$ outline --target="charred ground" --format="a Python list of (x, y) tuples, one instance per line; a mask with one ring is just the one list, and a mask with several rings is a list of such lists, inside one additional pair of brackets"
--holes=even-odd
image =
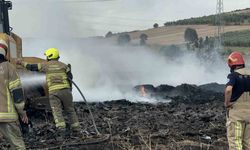
[[(99, 131), (104, 134), (112, 134), (110, 140), (98, 144), (86, 145), (79, 144), (86, 139), (68, 137), (63, 140), (55, 136), (55, 130), (50, 112), (38, 111), (31, 111), (32, 115), (31, 119), (33, 123), (32, 132), (24, 136), (28, 149), (67, 149), (106, 150), (123, 150), (128, 149), (145, 150), (158, 149), (156, 150), (197, 149), (208, 149), (212, 150), (223, 149), (227, 149), (225, 121), (225, 110), (223, 106), (223, 92), (224, 85), (213, 83), (200, 86), (184, 84), (176, 87), (165, 85), (161, 85), (157, 87), (149, 86), (144, 85), (146, 93), (163, 100), (172, 100), (169, 104), (162, 101), (156, 104), (142, 103), (135, 103), (125, 100), (110, 101), (99, 103), (90, 103)], [(94, 129), (92, 125), (88, 110), (84, 103), (78, 102), (75, 105), (83, 130), (87, 131), (90, 137)], [(1, 141), (1, 149), (8, 149), (8, 145), (5, 141)], [(141, 86), (137, 86), (134, 91), (139, 92)]]

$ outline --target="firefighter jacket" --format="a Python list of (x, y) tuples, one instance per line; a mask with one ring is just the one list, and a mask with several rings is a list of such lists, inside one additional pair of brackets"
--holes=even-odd
[(238, 69), (231, 73), (229, 78), (230, 80), (227, 85), (233, 86), (233, 88), (231, 100), (233, 103), (232, 107), (229, 107), (228, 110), (227, 115), (228, 113), (226, 126), (227, 128), (227, 137), (229, 145), (229, 150), (250, 150), (250, 118), (250, 94), (249, 96), (250, 88), (250, 70), (249, 70), (245, 68), (240, 68), (242, 69)]
[(71, 88), (71, 85), (68, 79), (68, 78), (72, 79), (72, 76), (71, 71), (69, 66), (59, 61), (55, 60), (51, 60), (43, 63), (33, 64), (29, 64), (25, 62), (23, 64), (28, 70), (35, 71), (45, 72), (46, 74), (46, 81), (48, 88), (49, 93), (53, 93), (61, 89), (67, 89)]
[(242, 94), (250, 92), (250, 72), (249, 70), (245, 68), (240, 68), (242, 69), (238, 69), (233, 72), (228, 76), (229, 82), (226, 84), (233, 86), (233, 89), (231, 98), (231, 102), (236, 102), (240, 97), (241, 99)]
[(0, 122), (13, 122), (18, 120), (18, 118), (17, 111), (21, 116), (26, 115), (26, 112), (22, 109), (24, 109), (24, 99), (23, 92), (21, 86), (21, 82), (19, 77), (14, 66), (8, 62), (6, 61), (0, 63)]

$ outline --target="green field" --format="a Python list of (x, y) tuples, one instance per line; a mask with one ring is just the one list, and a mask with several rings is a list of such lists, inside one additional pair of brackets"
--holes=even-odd
[(245, 30), (243, 31), (238, 31), (232, 32), (228, 32), (223, 35), (224, 39), (224, 44), (225, 46), (234, 47), (250, 47), (250, 30)]
[[(198, 25), (205, 24), (216, 25), (219, 23), (217, 22), (216, 21), (216, 15), (211, 15), (207, 16), (200, 17), (185, 19), (176, 21), (168, 22), (167, 21), (164, 25), (166, 26), (173, 25), (194, 25), (194, 24)], [(224, 23), (224, 25), (240, 25), (249, 24), (250, 22), (250, 13), (248, 12), (230, 13), (230, 12), (228, 13), (223, 13), (221, 17)]]
[(246, 55), (250, 55), (250, 47), (224, 47), (224, 50), (227, 51), (228, 51), (228, 53), (232, 52), (233, 51), (237, 51), (241, 52)]

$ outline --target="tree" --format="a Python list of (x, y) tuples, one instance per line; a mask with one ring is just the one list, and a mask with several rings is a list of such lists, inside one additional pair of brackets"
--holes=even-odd
[(169, 45), (171, 46), (162, 46), (160, 49), (160, 53), (161, 53), (165, 56), (172, 59), (176, 59), (176, 57), (178, 57), (182, 55), (182, 51), (181, 50), (178, 46), (174, 45)]
[(128, 34), (121, 34), (120, 36), (119, 34), (117, 41), (119, 45), (125, 45), (129, 43), (130, 43), (131, 39), (130, 35)]
[(185, 39), (185, 41), (194, 42), (198, 40), (198, 35), (195, 29), (189, 28), (188, 27), (185, 31), (184, 37)]
[(190, 43), (186, 43), (186, 46), (188, 50), (191, 50), (191, 47)]
[(204, 41), (202, 37), (200, 37), (198, 43), (199, 41), (199, 47), (200, 49), (204, 47)]
[(197, 39), (194, 43), (195, 48), (199, 48), (199, 43)]
[(207, 35), (204, 42), (205, 47), (206, 46), (209, 45), (209, 39)]
[(153, 25), (154, 28), (158, 28), (159, 27), (158, 23), (156, 23)]
[(140, 45), (146, 45), (146, 40), (148, 39), (148, 35), (144, 33), (143, 32), (140, 36)]
[(110, 30), (105, 36), (107, 38), (111, 37), (113, 34)]

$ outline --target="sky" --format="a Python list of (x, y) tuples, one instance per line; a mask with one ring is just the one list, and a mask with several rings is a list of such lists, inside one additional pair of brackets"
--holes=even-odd
[[(10, 23), (16, 33), (24, 38), (56, 38), (65, 36), (68, 37), (80, 37), (101, 36), (105, 35), (108, 31), (114, 32), (112, 33), (145, 29), (152, 28), (153, 24), (157, 23), (161, 26), (164, 22), (187, 18), (214, 14), (216, 11), (216, 0), (139, 0), (42, 0), (12, 0), (13, 4), (13, 10), (10, 11)], [(224, 12), (250, 7), (250, 0), (224, 0)]]

